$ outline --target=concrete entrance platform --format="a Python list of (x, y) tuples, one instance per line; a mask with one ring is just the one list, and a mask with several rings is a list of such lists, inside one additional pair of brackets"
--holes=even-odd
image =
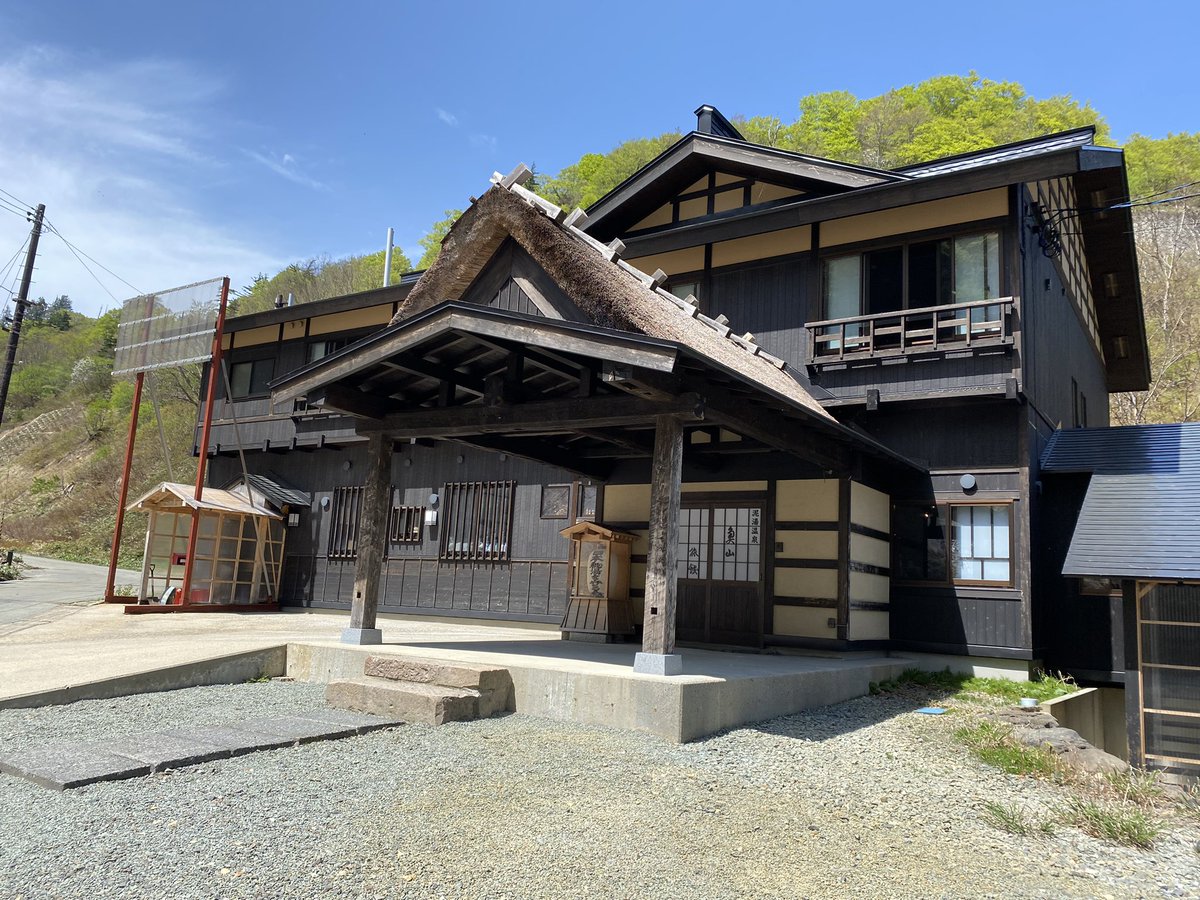
[(635, 644), (599, 644), (561, 641), (557, 628), (525, 625), (509, 627), (479, 620), (380, 616), (383, 644), (361, 648), (337, 641), (349, 617), (343, 612), (292, 611), (272, 614), (205, 613), (192, 615), (124, 617), (121, 607), (99, 605), (0, 638), (0, 707), (41, 705), (231, 681), (286, 672), (296, 678), (319, 682), (362, 677), (368, 655), (396, 654), (499, 666), (511, 672), (517, 712), (557, 719), (651, 732), (671, 741), (688, 741), (731, 727), (838, 702), (868, 693), (869, 682), (886, 680), (913, 663), (902, 659), (865, 655), (846, 657), (750, 654), (682, 648), (683, 675), (669, 677), (634, 673)]
[(847, 700), (868, 693), (870, 682), (886, 680), (900, 674), (908, 664), (903, 660), (871, 655), (838, 658), (792, 655), (766, 655), (682, 648), (683, 675), (667, 677), (633, 672), (637, 644), (603, 644), (514, 638), (506, 640), (456, 642), (418, 641), (359, 648), (331, 641), (290, 643), (287, 650), (287, 675), (300, 680), (322, 683), (362, 677), (367, 657), (395, 656), (504, 667), (512, 677), (516, 712), (548, 718), (650, 732), (675, 743), (694, 740), (728, 728)]

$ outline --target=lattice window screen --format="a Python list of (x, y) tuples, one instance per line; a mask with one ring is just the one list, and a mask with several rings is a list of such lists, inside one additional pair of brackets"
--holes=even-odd
[(359, 531), (359, 524), (364, 486), (351, 486), (336, 488), (333, 493), (327, 556), (331, 559), (353, 560), (357, 555)]
[(441, 500), (440, 558), (449, 561), (506, 561), (510, 559), (510, 547), (516, 482), (511, 481), (449, 483), (445, 485)]

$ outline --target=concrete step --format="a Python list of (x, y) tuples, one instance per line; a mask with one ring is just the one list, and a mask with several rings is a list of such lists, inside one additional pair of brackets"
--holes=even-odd
[(366, 677), (332, 682), (327, 686), (326, 703), (333, 707), (388, 717), (410, 723), (429, 725), (438, 725), (454, 721), (466, 721), (495, 714), (495, 692), (482, 693), (476, 689), (438, 685), (420, 682)]

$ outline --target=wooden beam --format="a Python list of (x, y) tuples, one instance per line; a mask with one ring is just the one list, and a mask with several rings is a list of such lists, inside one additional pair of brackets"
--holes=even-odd
[(309, 405), (328, 411), (341, 413), (359, 418), (372, 419), (381, 419), (386, 411), (386, 400), (343, 385), (335, 383), (328, 385), (312, 394), (308, 399)]
[(704, 401), (695, 393), (686, 393), (668, 402), (655, 402), (627, 396), (615, 396), (529, 402), (507, 406), (490, 407), (475, 405), (433, 409), (424, 407), (391, 414), (378, 421), (356, 423), (361, 433), (383, 432), (399, 439), (417, 437), (454, 438), (483, 434), (506, 434), (540, 431), (547, 433), (573, 432), (582, 429), (619, 427), (647, 423), (663, 415), (675, 416), (687, 421), (703, 421), (705, 414)]
[(852, 464), (854, 455), (852, 451), (811, 427), (768, 410), (757, 408), (745, 402), (732, 404), (732, 397), (726, 396), (721, 406), (707, 407), (705, 418), (745, 437), (790, 453), (833, 471), (845, 471)]
[(678, 527), (683, 448), (683, 425), (678, 417), (660, 416), (655, 420), (656, 431), (651, 480), (652, 485), (649, 524), (649, 546), (647, 556), (644, 624), (642, 649), (644, 653), (673, 654), (675, 647)]
[(390, 506), (391, 467), (393, 446), (391, 440), (382, 434), (372, 434), (367, 443), (367, 465), (356, 552), (354, 589), (350, 619), (350, 627), (344, 635), (344, 641), (356, 643), (379, 643), (376, 622), (383, 563), (386, 551), (388, 517)]
[(596, 461), (590, 464), (575, 454), (543, 439), (528, 437), (508, 438), (496, 435), (479, 435), (469, 437), (449, 439), (450, 442), (494, 453), (505, 453), (511, 456), (553, 466), (588, 480), (606, 481), (611, 471), (611, 465)]
[(483, 380), (447, 366), (425, 360), (415, 360), (404, 358), (394, 358), (382, 362), (385, 367), (436, 381), (452, 381), (465, 390), (480, 396), (484, 395), (485, 388)]

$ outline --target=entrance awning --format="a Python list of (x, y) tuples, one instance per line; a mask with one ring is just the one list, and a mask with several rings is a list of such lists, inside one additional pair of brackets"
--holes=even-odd
[(767, 362), (749, 371), (678, 341), (457, 302), (447, 302), (416, 314), (272, 385), (274, 402), (304, 398), (314, 417), (298, 419), (297, 431), (319, 431), (328, 425), (320, 415), (335, 412), (355, 417), (359, 434), (381, 432), (396, 440), (442, 439), (545, 462), (590, 478), (602, 478), (617, 460), (651, 457), (655, 416), (666, 414), (682, 417), (688, 429), (699, 433), (684, 446), (689, 461), (715, 467), (727, 455), (781, 451), (791, 453), (824, 470), (847, 470), (857, 452), (912, 471), (914, 464), (829, 417), (788, 374)]

